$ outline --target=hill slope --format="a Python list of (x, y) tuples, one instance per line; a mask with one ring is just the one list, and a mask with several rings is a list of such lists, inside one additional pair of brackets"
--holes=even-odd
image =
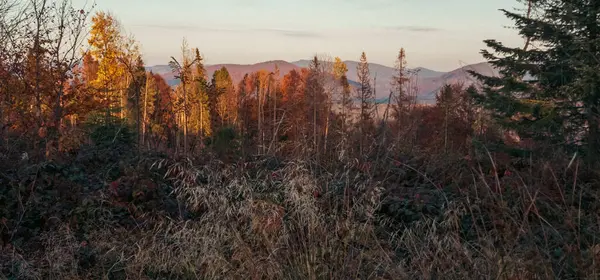
[[(275, 71), (276, 65), (280, 70), (280, 77), (283, 77), (284, 75), (292, 70), (298, 70), (301, 68), (286, 61), (278, 60), (270, 61), (253, 64), (244, 65), (238, 64), (223, 64), (209, 65), (205, 66), (208, 78), (212, 77), (213, 73), (223, 67), (227, 68), (235, 85), (243, 79), (244, 75), (261, 70), (270, 71)], [(179, 84), (179, 80), (176, 79), (171, 69), (168, 65), (155, 65), (157, 66), (147, 67), (147, 70), (159, 74), (172, 86)]]
[[(372, 80), (374, 78), (378, 79), (375, 87), (376, 91), (376, 98), (381, 99), (386, 99), (389, 95), (391, 87), (390, 83), (395, 72), (394, 68), (375, 63), (369, 63), (369, 68)], [(419, 80), (438, 78), (448, 73), (433, 70), (422, 67), (418, 67), (412, 70), (416, 70), (420, 71), (418, 76)], [(358, 81), (357, 68), (360, 62), (347, 60), (349, 61), (344, 61), (348, 68), (348, 79), (354, 82)], [(300, 61), (291, 62), (300, 67), (308, 67), (310, 60), (300, 60)]]
[[(467, 70), (472, 70), (487, 75), (498, 75), (498, 71), (494, 69), (486, 62), (464, 66), (449, 72), (441, 72), (419, 67), (414, 69), (420, 70), (418, 77), (418, 85), (419, 89), (418, 98), (422, 103), (432, 103), (435, 99), (435, 95), (440, 88), (446, 83), (453, 83), (462, 82), (466, 85), (470, 85), (474, 82), (474, 78), (470, 76)], [(261, 70), (274, 71), (276, 64), (280, 70), (280, 77), (282, 77), (291, 70), (299, 70), (304, 67), (307, 67), (310, 61), (306, 60), (302, 60), (291, 63), (281, 60), (275, 60), (253, 64), (244, 65), (238, 64), (224, 64), (210, 65), (206, 66), (207, 74), (210, 78), (215, 71), (223, 67), (227, 68), (235, 85), (242, 80), (245, 74), (255, 72)], [(372, 78), (377, 77), (376, 92), (376, 98), (381, 102), (385, 102), (389, 94), (391, 87), (390, 82), (394, 74), (394, 68), (374, 63), (369, 64)], [(163, 65), (148, 67), (147, 70), (159, 74), (165, 78), (170, 85), (177, 85), (179, 82), (174, 76), (169, 66)], [(359, 62), (353, 61), (345, 61), (348, 67), (348, 77), (351, 85), (356, 87), (358, 78), (356, 68)]]
[(222, 67), (226, 67), (230, 74), (235, 85), (241, 81), (245, 74), (249, 74), (260, 70), (264, 70), (270, 72), (275, 71), (276, 66), (279, 67), (280, 73), (280, 78), (292, 70), (298, 70), (301, 68), (286, 61), (280, 60), (276, 60), (274, 61), (270, 61), (247, 65), (231, 64), (224, 64), (210, 65), (206, 67), (208, 77), (211, 77), (215, 71), (220, 70)]
[[(371, 74), (378, 73), (378, 80), (380, 77), (383, 81), (383, 78), (393, 76), (394, 68), (379, 64), (374, 63), (370, 63), (369, 66)], [(419, 70), (419, 76), (425, 78), (437, 77), (441, 76), (446, 73), (429, 69), (422, 67), (418, 67), (413, 70)], [(353, 80), (357, 80), (356, 69), (359, 62), (355, 61), (344, 61), (347, 66), (349, 71), (348, 73), (349, 79)], [(300, 60), (291, 63), (300, 67), (308, 67), (310, 60)]]
[(445, 84), (463, 83), (468, 86), (476, 82), (474, 77), (473, 77), (466, 71), (471, 70), (489, 76), (498, 76), (498, 71), (493, 68), (490, 64), (486, 62), (481, 63), (473, 64), (462, 67), (446, 73), (439, 77), (424, 78), (419, 80), (419, 92), (420, 100), (423, 101), (433, 102), (435, 100), (435, 96), (438, 90)]

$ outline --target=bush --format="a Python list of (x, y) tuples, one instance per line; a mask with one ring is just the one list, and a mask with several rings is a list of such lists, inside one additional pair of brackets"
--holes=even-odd
[(4, 155), (16, 164), (2, 164), (0, 183), (8, 187), (0, 189), (0, 232), (2, 239), (0, 254), (0, 276), (11, 279), (196, 279), (200, 278), (231, 279), (432, 279), (592, 279), (600, 274), (600, 244), (597, 237), (600, 218), (598, 174), (583, 167), (578, 158), (557, 155), (552, 161), (530, 158), (526, 162), (482, 146), (462, 158), (459, 153), (431, 153), (432, 149), (394, 149), (384, 144), (373, 149), (376, 153), (360, 161), (347, 158), (322, 158), (326, 166), (317, 161), (301, 161), (290, 156), (272, 155), (243, 159), (237, 155), (239, 138), (231, 127), (218, 131), (206, 153), (194, 158), (176, 158), (135, 149), (135, 136), (127, 126), (99, 123), (89, 123), (91, 142), (64, 156), (69, 160), (35, 163), (5, 149)]

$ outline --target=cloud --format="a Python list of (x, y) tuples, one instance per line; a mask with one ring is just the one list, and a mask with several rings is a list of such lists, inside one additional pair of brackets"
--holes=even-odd
[(403, 1), (399, 0), (344, 0), (346, 1), (344, 2), (364, 10), (373, 11), (377, 11), (389, 9), (393, 7), (395, 7)]
[(252, 31), (261, 32), (273, 33), (284, 36), (288, 37), (303, 38), (317, 38), (322, 37), (321, 35), (315, 32), (307, 31), (296, 30), (276, 29), (252, 29)]
[(190, 31), (221, 32), (234, 32), (238, 31), (233, 29), (217, 28), (209, 28), (190, 25), (170, 24), (136, 24), (131, 26), (136, 27), (153, 29), (176, 30)]
[(395, 31), (399, 31), (418, 32), (435, 32), (443, 30), (435, 27), (423, 26), (405, 25), (407, 26), (399, 26), (387, 27), (384, 29)]
[(258, 33), (270, 33), (278, 35), (287, 37), (302, 38), (316, 38), (323, 37), (318, 33), (309, 31), (297, 30), (280, 29), (262, 28), (219, 28), (203, 27), (191, 25), (169, 24), (140, 24), (132, 26), (136, 27), (153, 29), (176, 30), (188, 31), (201, 32), (220, 32), (243, 33), (253, 32)]

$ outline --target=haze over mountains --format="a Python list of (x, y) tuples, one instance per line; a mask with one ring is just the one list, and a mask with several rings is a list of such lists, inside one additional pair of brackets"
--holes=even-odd
[[(420, 71), (417, 77), (418, 89), (418, 100), (422, 103), (431, 103), (435, 101), (435, 94), (444, 84), (462, 82), (468, 85), (473, 83), (474, 79), (467, 71), (472, 70), (485, 75), (498, 75), (498, 71), (494, 69), (489, 63), (483, 62), (464, 66), (449, 72), (442, 72), (420, 67), (414, 68)], [(235, 85), (242, 80), (245, 74), (255, 72), (261, 70), (274, 71), (276, 66), (280, 68), (280, 78), (293, 69), (297, 70), (308, 67), (310, 60), (304, 60), (290, 62), (279, 60), (273, 60), (249, 65), (237, 64), (219, 64), (206, 66), (207, 74), (210, 78), (215, 71), (223, 67), (227, 68)], [(370, 62), (369, 66), (371, 74), (371, 78), (377, 78), (376, 91), (376, 98), (379, 100), (386, 100), (389, 95), (391, 84), (390, 82), (394, 74), (394, 68)], [(176, 78), (168, 65), (155, 65), (157, 66), (147, 67), (148, 70), (163, 76), (170, 85), (177, 85), (179, 82)], [(358, 80), (356, 68), (359, 62), (353, 61), (345, 61), (348, 68), (348, 77), (352, 85), (356, 85)]]

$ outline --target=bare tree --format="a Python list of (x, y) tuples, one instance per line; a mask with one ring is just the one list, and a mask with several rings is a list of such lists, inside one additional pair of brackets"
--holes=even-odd
[(320, 144), (319, 137), (319, 130), (320, 118), (319, 117), (322, 113), (321, 108), (322, 104), (321, 100), (324, 94), (322, 72), (323, 70), (321, 62), (316, 55), (315, 55), (309, 67), (309, 74), (307, 78), (305, 91), (306, 90), (305, 98), (307, 98), (306, 103), (310, 105), (311, 117), (308, 118), (312, 120), (312, 125), (313, 151), (318, 153)]
[(272, 139), (271, 144), (274, 142), (277, 136), (277, 130), (276, 126), (277, 120), (277, 110), (278, 94), (280, 86), (279, 83), (280, 70), (278, 65), (276, 63), (275, 68), (275, 69), (272, 76), (275, 80), (275, 88), (272, 92), (272, 101), (273, 105), (272, 118)]
[(334, 59), (330, 55), (326, 54), (321, 54), (317, 56), (320, 63), (319, 75), (321, 82), (320, 82), (323, 87), (325, 98), (325, 106), (324, 110), (325, 118), (325, 122), (323, 130), (323, 152), (326, 153), (327, 151), (329, 134), (330, 130), (331, 122), (331, 116), (333, 105), (333, 96), (335, 95), (335, 91), (337, 87), (337, 81), (334, 74)]
[(188, 126), (187, 117), (188, 113), (187, 94), (187, 83), (191, 81), (193, 78), (191, 75), (191, 67), (196, 64), (197, 58), (191, 60), (188, 55), (188, 47), (186, 39), (184, 39), (182, 45), (182, 61), (181, 63), (172, 56), (169, 64), (172, 70), (175, 74), (175, 77), (181, 81), (181, 84), (183, 96), (183, 118), (184, 140), (184, 152), (187, 156), (188, 150), (187, 127)]
[(260, 84), (262, 84), (262, 80), (263, 78), (259, 75), (257, 73), (255, 83), (256, 87), (257, 105), (258, 114), (257, 119), (258, 130), (259, 136), (258, 135), (259, 141), (259, 148), (262, 154), (264, 136), (262, 130), (263, 118), (263, 114), (262, 109), (263, 103), (264, 87)]
[(4, 131), (5, 124), (8, 120), (4, 108), (9, 106), (12, 94), (8, 80), (8, 69), (12, 68), (12, 65), (17, 65), (17, 61), (19, 56), (15, 54), (21, 51), (21, 42), (25, 34), (20, 29), (25, 19), (25, 9), (19, 4), (18, 0), (0, 0), (0, 70), (4, 72), (0, 79), (0, 136)]
[[(62, 101), (64, 94), (64, 85), (70, 79), (72, 69), (81, 62), (82, 56), (81, 48), (85, 41), (87, 33), (86, 22), (89, 12), (84, 9), (74, 9), (70, 0), (53, 1), (43, 0), (30, 0), (29, 5), (32, 14), (30, 27), (32, 28), (33, 40), (31, 50), (34, 55), (35, 67), (34, 95), (36, 102), (36, 113), (38, 129), (48, 129), (46, 145), (46, 156), (50, 155), (51, 151), (59, 149), (60, 129), (63, 116), (63, 106)], [(42, 66), (56, 82), (47, 84), (54, 85), (50, 88), (42, 90), (41, 86), (42, 78)], [(50, 121), (46, 124), (43, 118), (42, 105), (47, 102), (48, 107), (52, 108)]]

